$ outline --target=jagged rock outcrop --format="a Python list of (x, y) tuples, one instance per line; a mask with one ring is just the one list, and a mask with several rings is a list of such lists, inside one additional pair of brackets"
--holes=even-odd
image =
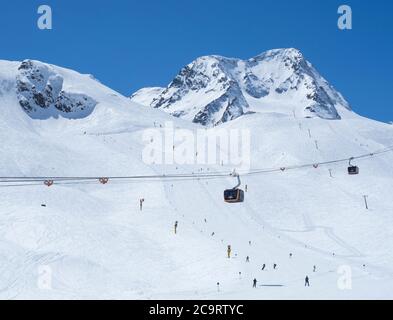
[(44, 119), (51, 117), (55, 117), (62, 116), (66, 118), (80, 118), (89, 115), (94, 109), (97, 103), (94, 99), (84, 94), (68, 92), (63, 89), (63, 77), (58, 73), (49, 65), (37, 61), (25, 60), (20, 65), (18, 69), (19, 73), (16, 79), (16, 85), (17, 97), (20, 105), (26, 113), (33, 118)]

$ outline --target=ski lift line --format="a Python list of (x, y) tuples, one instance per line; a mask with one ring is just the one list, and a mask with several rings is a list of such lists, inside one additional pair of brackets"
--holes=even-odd
[(18, 183), (20, 184), (0, 184), (0, 188), (13, 187), (21, 187), (38, 186), (42, 186), (42, 183), (30, 184), (22, 184)]
[[(115, 180), (152, 179), (168, 179), (187, 178), (191, 178), (195, 179), (200, 178), (223, 177), (231, 177), (230, 173), (224, 172), (213, 174), (183, 174), (157, 175), (135, 176), (112, 176), (104, 177), (110, 180)], [(34, 182), (41, 182), (45, 180), (64, 181), (90, 181), (95, 180), (99, 181), (102, 177), (0, 177), (1, 182), (15, 182), (19, 181)]]
[[(192, 180), (197, 179), (224, 178), (233, 177), (233, 172), (218, 172), (203, 173), (171, 174), (156, 175), (124, 176), (91, 177), (76, 176), (72, 177), (57, 176), (51, 177), (46, 176), (28, 177), (0, 177), (0, 183), (15, 183), (20, 182), (20, 183), (52, 181), (56, 182), (56, 184), (67, 182), (71, 183), (87, 181), (99, 181), (104, 178), (110, 181), (123, 180), (137, 180), (156, 179), (160, 180), (167, 179), (188, 179)], [(373, 152), (348, 158), (332, 160), (328, 161), (289, 166), (277, 168), (254, 169), (254, 170), (240, 172), (237, 173), (245, 176), (252, 175), (278, 172), (282, 171), (306, 168), (315, 167), (316, 165), (320, 166), (337, 163), (345, 162), (358, 159), (366, 158), (370, 158), (380, 154), (382, 154), (393, 151), (393, 146)]]
[[(6, 184), (11, 181), (0, 181), (0, 187), (13, 186), (32, 186), (37, 185), (41, 186), (44, 180), (15, 180), (11, 182), (13, 183), (14, 184)], [(58, 180), (53, 183), (59, 185), (87, 185), (98, 184), (93, 180)], [(155, 182), (162, 181), (159, 179), (142, 179), (138, 180), (134, 179), (127, 180), (123, 179), (121, 180), (115, 180), (110, 183), (111, 185), (116, 184), (127, 184), (132, 183), (149, 182)], [(197, 178), (199, 177), (185, 178), (167, 179), (164, 181), (169, 182), (188, 181), (201, 180), (205, 181), (223, 178), (220, 176), (218, 177), (211, 177)]]
[[(148, 182), (148, 181), (152, 182), (161, 181), (160, 179), (143, 179), (139, 180), (133, 179), (127, 180), (123, 179), (121, 180), (115, 180), (110, 183), (111, 184), (126, 184), (133, 183)], [(86, 180), (80, 181), (64, 181), (56, 182), (56, 185), (63, 185), (88, 184), (95, 184), (97, 183), (93, 180)], [(186, 178), (166, 179), (165, 181), (169, 182), (182, 181), (200, 180), (201, 179), (197, 177), (193, 177), (191, 178)], [(217, 179), (221, 178), (221, 176), (219, 177), (204, 177), (203, 180), (210, 180)], [(41, 182), (39, 185), (42, 185), (42, 180)]]
[(279, 168), (263, 169), (257, 170), (259, 169), (252, 170), (247, 173), (243, 174), (245, 175), (250, 174), (269, 173), (288, 170), (299, 169), (325, 165), (337, 163), (347, 162), (351, 160), (361, 159), (374, 157), (374, 156), (385, 153), (393, 151), (393, 147), (392, 147), (385, 149), (371, 153), (349, 158), (341, 159), (334, 160), (322, 162), (299, 165), (283, 167)]
[[(167, 182), (198, 180), (209, 180), (216, 179), (224, 177), (229, 177), (229, 174), (220, 174), (220, 175), (198, 176), (200, 175), (178, 176), (174, 177), (168, 176), (151, 176), (139, 177), (141, 176), (133, 177), (115, 177), (109, 178), (112, 184), (126, 183), (146, 181), (161, 181), (164, 177)], [(27, 179), (5, 180), (0, 180), (0, 186), (5, 183), (30, 183), (27, 185), (40, 185), (49, 179), (57, 185), (64, 185), (87, 184), (96, 184), (95, 180), (99, 180), (95, 178), (83, 179), (76, 178), (78, 177), (64, 179), (46, 178), (42, 177), (42, 179)]]
[[(0, 177), (0, 182), (42, 182), (45, 180), (52, 180), (58, 182), (84, 181), (88, 182), (92, 182), (96, 181), (100, 182), (100, 178), (96, 177), (25, 177), (21, 178), (15, 177)], [(117, 176), (106, 178), (109, 180), (130, 180), (151, 179), (174, 178), (184, 178), (184, 176), (178, 176), (174, 177), (162, 175), (160, 176), (129, 176), (125, 177)], [(197, 176), (192, 176), (195, 177)]]
[(1, 181), (5, 179), (9, 181), (13, 179), (19, 181), (24, 179), (27, 181), (42, 181), (43, 179), (48, 180), (55, 180), (59, 181), (64, 180), (99, 180), (104, 178), (107, 179), (117, 180), (122, 179), (133, 179), (156, 178), (173, 178), (196, 177), (205, 177), (226, 176), (230, 177), (232, 173), (221, 171), (215, 171), (217, 172), (201, 173), (196, 173), (174, 174), (148, 175), (123, 176), (67, 176), (69, 177), (61, 176), (41, 176), (27, 177), (29, 176), (21, 177), (0, 177)]

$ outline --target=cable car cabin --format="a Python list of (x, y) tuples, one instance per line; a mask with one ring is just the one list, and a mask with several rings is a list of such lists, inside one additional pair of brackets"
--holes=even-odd
[(244, 191), (236, 188), (237, 189), (228, 189), (224, 191), (224, 198), (225, 202), (232, 203), (236, 203), (243, 202), (244, 200)]
[(348, 169), (348, 174), (351, 175), (358, 175), (359, 173), (359, 167), (355, 166), (349, 166)]

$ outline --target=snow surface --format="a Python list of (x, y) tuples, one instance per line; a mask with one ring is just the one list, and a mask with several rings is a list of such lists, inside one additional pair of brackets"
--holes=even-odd
[[(355, 162), (360, 168), (360, 176), (347, 176), (346, 164), (242, 177), (243, 188), (248, 185), (243, 204), (225, 204), (221, 193), (235, 184), (233, 178), (212, 180), (109, 182), (106, 186), (96, 183), (44, 186), (0, 186), (0, 298), (5, 299), (236, 299), (393, 299), (393, 212), (392, 153)], [(144, 107), (102, 85), (89, 76), (54, 66), (50, 66), (63, 77), (65, 90), (86, 94), (98, 103), (90, 115), (75, 119), (64, 118), (32, 119), (19, 105), (16, 89), (19, 62), (0, 61), (0, 176), (95, 176), (144, 175), (217, 171), (231, 171), (232, 167), (183, 165), (145, 165), (141, 156), (144, 145), (141, 138), (144, 130), (172, 120), (177, 127), (195, 130), (201, 127), (152, 108)], [(362, 154), (393, 145), (393, 126), (360, 117), (347, 109), (340, 110), (342, 121), (330, 121), (317, 118), (307, 119), (276, 101), (277, 109), (246, 115), (221, 125), (222, 128), (244, 128), (252, 130), (252, 169), (318, 162)], [(352, 267), (352, 290), (340, 290), (336, 284), (340, 276), (337, 271), (342, 264)], [(51, 290), (39, 289), (39, 271), (42, 266), (50, 266), (53, 276)], [(232, 245), (233, 257), (227, 260), (225, 247)], [(368, 195), (370, 209), (366, 210), (363, 203), (363, 195)], [(304, 279), (308, 274), (312, 287), (304, 288)], [(139, 198), (145, 198), (143, 212), (139, 210)], [(178, 234), (173, 233), (173, 223), (179, 221)], [(252, 289), (253, 278), (258, 279), (258, 288)], [(333, 178), (329, 177), (328, 169), (332, 169)], [(320, 149), (314, 148), (316, 139)], [(265, 262), (266, 270), (260, 271)]]
[(148, 106), (150, 106), (154, 99), (160, 94), (164, 91), (165, 88), (157, 87), (151, 87), (147, 88), (143, 88), (134, 93), (130, 98), (131, 98), (133, 102), (143, 105)]

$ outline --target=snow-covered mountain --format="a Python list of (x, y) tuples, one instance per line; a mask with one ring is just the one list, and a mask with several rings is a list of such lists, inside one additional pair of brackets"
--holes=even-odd
[[(97, 181), (62, 182), (56, 181), (50, 188), (40, 181), (30, 183), (0, 182), (0, 299), (60, 298), (203, 299), (337, 299), (392, 298), (393, 276), (393, 205), (391, 198), (393, 191), (393, 154), (386, 154), (352, 161), (361, 168), (358, 176), (348, 176), (346, 162), (263, 174), (241, 175), (242, 188), (247, 187), (244, 204), (228, 204), (223, 201), (223, 190), (235, 186), (234, 178), (110, 180), (105, 186)], [(221, 163), (199, 164), (147, 164), (142, 156), (146, 146), (143, 136), (147, 130), (159, 130), (169, 121), (178, 129), (210, 131), (186, 119), (175, 118), (158, 108), (146, 108), (100, 83), (91, 76), (41, 62), (27, 60), (23, 62), (0, 61), (0, 177), (94, 177), (204, 173), (233, 171), (233, 166)], [(258, 76), (236, 85), (222, 72), (214, 81), (226, 88), (219, 92), (192, 91), (204, 104), (216, 93), (216, 101), (231, 100), (230, 107), (223, 111), (213, 122), (218, 123), (225, 113), (229, 120), (244, 101), (232, 99), (232, 95), (241, 93), (248, 104), (242, 112), (251, 114), (221, 124), (219, 130), (246, 129), (251, 133), (251, 169), (275, 168), (340, 159), (371, 152), (393, 145), (393, 126), (361, 117), (349, 110), (347, 105), (323, 80), (317, 79), (329, 98), (322, 99), (329, 106), (318, 108), (314, 105), (323, 95), (309, 101), (302, 90), (289, 89), (280, 93), (275, 91), (293, 71), (267, 85), (258, 70), (273, 65), (275, 55), (267, 56), (256, 59), (252, 73)], [(303, 99), (312, 104), (320, 117), (304, 118), (304, 106), (296, 103)], [(243, 65), (238, 60), (205, 58), (211, 62), (215, 59), (236, 74), (236, 65)], [(344, 272), (352, 281), (352, 290), (343, 290), (338, 284)], [(209, 79), (197, 76), (188, 86), (211, 86)], [(264, 97), (266, 104), (252, 104), (251, 95)], [(143, 91), (151, 96), (165, 94), (156, 88)], [(234, 255), (228, 260), (226, 250), (230, 243)], [(323, 118), (336, 119), (334, 109), (341, 117), (342, 121), (327, 121)], [(310, 279), (311, 287), (303, 287), (306, 274)], [(258, 279), (258, 288), (252, 289), (253, 278)], [(177, 141), (172, 149), (177, 150), (184, 141)], [(247, 82), (252, 82), (249, 95), (245, 90)], [(178, 221), (177, 235), (173, 233), (174, 221)], [(145, 198), (142, 212), (139, 207), (140, 198)], [(368, 196), (368, 211), (364, 205), (364, 195)], [(332, 110), (328, 101), (335, 101)]]
[(131, 99), (135, 102), (164, 110), (174, 116), (183, 118), (204, 125), (215, 125), (229, 121), (251, 112), (279, 111), (279, 105), (291, 113), (296, 112), (299, 116), (308, 117), (316, 116), (323, 119), (336, 120), (341, 119), (341, 113), (343, 109), (350, 110), (348, 103), (318, 72), (304, 57), (298, 49), (273, 49), (248, 60), (232, 59), (219, 56), (205, 56), (197, 59), (182, 69), (167, 88), (143, 88), (132, 95)]

